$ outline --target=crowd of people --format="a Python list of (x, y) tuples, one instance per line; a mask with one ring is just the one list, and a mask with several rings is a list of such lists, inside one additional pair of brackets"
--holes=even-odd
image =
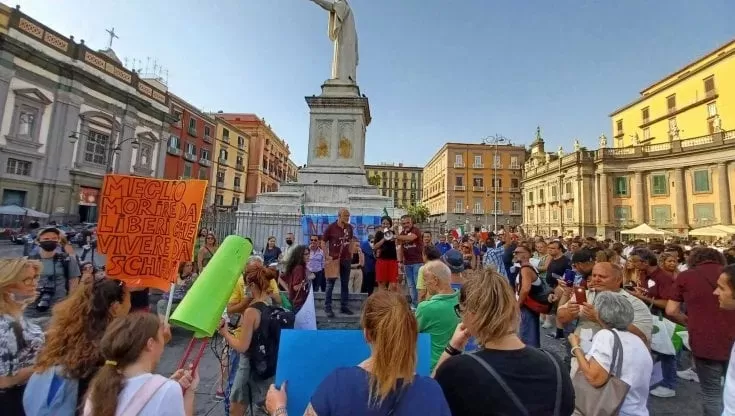
[[(274, 386), (275, 357), (262, 352), (273, 332), (274, 313), (289, 311), (295, 329), (316, 330), (314, 292), (325, 291), (325, 315), (335, 317), (331, 299), (338, 280), (340, 287), (340, 314), (351, 315), (348, 293), (368, 293), (359, 317), (371, 355), (353, 366), (336, 369), (317, 385), (304, 415), (544, 415), (599, 414), (648, 415), (648, 396), (675, 397), (678, 378), (696, 381), (701, 387), (701, 407), (706, 416), (735, 415), (735, 365), (729, 364), (735, 337), (735, 269), (733, 252), (685, 241), (619, 242), (582, 239), (527, 237), (521, 228), (497, 233), (472, 233), (458, 238), (422, 232), (407, 215), (396, 225), (386, 216), (378, 232), (359, 242), (349, 221), (350, 213), (344, 208), (322, 234), (311, 236), (307, 245), (297, 243), (293, 234), (287, 235), (285, 248), (279, 248), (274, 237), (269, 238), (262, 253), (250, 257), (226, 307), (228, 315), (217, 332), (227, 346), (222, 358), (218, 396), (226, 400), (229, 415), (287, 415), (288, 386)], [(181, 263), (176, 288), (151, 308), (148, 289), (132, 289), (67, 251), (62, 231), (52, 227), (37, 232), (38, 249), (31, 257), (0, 260), (0, 399), (3, 415), (193, 415), (200, 372), (184, 367), (167, 378), (154, 373), (171, 335), (166, 316), (169, 303), (176, 308), (218, 250), (216, 235), (203, 229), (194, 248), (194, 260)], [(431, 375), (417, 376), (417, 334), (428, 333), (431, 340)], [(542, 335), (560, 339), (567, 347), (564, 357), (540, 348)]]

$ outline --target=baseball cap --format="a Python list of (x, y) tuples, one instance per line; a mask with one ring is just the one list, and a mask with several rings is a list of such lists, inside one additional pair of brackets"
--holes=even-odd
[(455, 249), (451, 249), (444, 254), (442, 258), (443, 262), (447, 265), (452, 273), (460, 273), (464, 271), (464, 260), (463, 256), (461, 252)]
[(571, 262), (572, 264), (581, 263), (594, 262), (596, 259), (595, 255), (589, 250), (583, 249), (578, 251), (572, 255)]
[(48, 226), (43, 228), (42, 228), (35, 234), (39, 237), (44, 234), (50, 233), (54, 233), (58, 235), (58, 236), (62, 236), (64, 234), (61, 230), (54, 226)]

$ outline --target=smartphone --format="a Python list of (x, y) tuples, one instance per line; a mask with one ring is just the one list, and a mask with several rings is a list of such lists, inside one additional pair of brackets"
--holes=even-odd
[(575, 287), (574, 289), (575, 299), (577, 304), (582, 304), (587, 302), (586, 292), (585, 288), (581, 287)]
[(575, 278), (575, 272), (571, 269), (569, 269), (564, 272), (564, 277), (563, 277), (565, 282), (568, 287), (573, 286)]

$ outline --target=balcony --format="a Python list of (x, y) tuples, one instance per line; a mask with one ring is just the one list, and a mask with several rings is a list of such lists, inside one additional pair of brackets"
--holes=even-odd
[(460, 163), (454, 163), (454, 167), (455, 169), (458, 168), (464, 168), (465, 166), (466, 165), (462, 162)]
[(229, 145), (229, 140), (230, 140), (229, 136), (223, 136), (222, 140), (224, 143), (228, 143)]
[(534, 204), (534, 200), (532, 199), (528, 200), (526, 200), (525, 203), (526, 206), (533, 206)]
[(182, 152), (181, 149), (175, 147), (169, 146), (167, 148), (167, 152), (172, 155), (177, 156), (181, 156)]
[(459, 208), (454, 207), (456, 208), (453, 211), (454, 214), (463, 214), (465, 213), (463, 209)]
[(541, 205), (545, 203), (545, 198), (543, 197), (539, 197), (536, 201), (536, 205)]
[(243, 142), (238, 142), (238, 147), (239, 149), (243, 149), (243, 151), (246, 147), (244, 140)]
[(503, 169), (503, 164), (501, 163), (495, 163), (497, 164), (493, 164), (493, 169)]
[(227, 165), (228, 161), (227, 163), (227, 158), (221, 157), (218, 159), (218, 163), (221, 164)]
[(520, 170), (521, 168), (521, 164), (517, 163), (511, 163), (510, 165), (510, 169), (516, 170)]
[(212, 137), (208, 135), (205, 134), (203, 137), (203, 141), (211, 144), (213, 141)]
[(503, 187), (493, 187), (491, 188), (493, 192), (498, 192), (498, 193), (503, 191)]
[(491, 211), (491, 214), (494, 215), (503, 215), (503, 210), (495, 210)]
[(552, 195), (548, 198), (548, 202), (551, 203), (558, 202), (559, 199), (557, 195)]
[(195, 154), (189, 153), (185, 153), (184, 155), (184, 159), (191, 162), (195, 162), (197, 161), (197, 157)]
[(188, 130), (188, 134), (193, 137), (197, 137), (197, 133), (196, 128), (189, 127)]
[(716, 89), (705, 90), (705, 98), (708, 99), (712, 98), (718, 95)]
[[(455, 191), (464, 191), (466, 190), (466, 186), (462, 185), (455, 185), (454, 188)], [(397, 184), (396, 187), (397, 189)]]
[(522, 211), (520, 210), (511, 210), (509, 213), (509, 215), (514, 216), (520, 216), (522, 215)]
[(484, 215), (484, 209), (480, 208), (475, 208), (472, 213), (475, 215)]
[(513, 192), (517, 193), (520, 192), (520, 188), (518, 187), (511, 187), (510, 189), (509, 187), (509, 192), (513, 193)]
[(219, 187), (224, 187), (224, 180), (222, 179), (217, 179), (216, 182), (216, 186)]
[(481, 163), (479, 164), (476, 163), (471, 166), (475, 169), (482, 169), (484, 168), (484, 164)]
[(485, 190), (484, 186), (473, 186), (473, 191), (477, 192), (481, 192)]
[(677, 108), (676, 106), (672, 106), (667, 108), (668, 114), (676, 113), (677, 112)]
[(245, 170), (244, 165), (241, 163), (237, 163), (235, 167), (238, 171), (242, 171), (241, 172)]
[(204, 158), (200, 158), (199, 163), (201, 165), (206, 167), (210, 167), (212, 166), (212, 162), (209, 160)]
[(562, 199), (563, 201), (567, 201), (574, 200), (574, 197), (572, 193), (568, 192), (567, 192), (562, 195)]

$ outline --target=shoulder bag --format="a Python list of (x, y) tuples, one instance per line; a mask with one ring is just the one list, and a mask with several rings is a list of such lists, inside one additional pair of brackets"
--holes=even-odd
[(578, 371), (574, 376), (572, 380), (575, 392), (575, 407), (582, 415), (587, 416), (617, 415), (628, 393), (630, 386), (619, 378), (622, 372), (623, 354), (622, 344), (618, 335), (614, 330), (610, 330), (614, 336), (613, 353), (608, 379), (604, 385), (600, 387), (594, 387), (587, 380), (582, 372)]

